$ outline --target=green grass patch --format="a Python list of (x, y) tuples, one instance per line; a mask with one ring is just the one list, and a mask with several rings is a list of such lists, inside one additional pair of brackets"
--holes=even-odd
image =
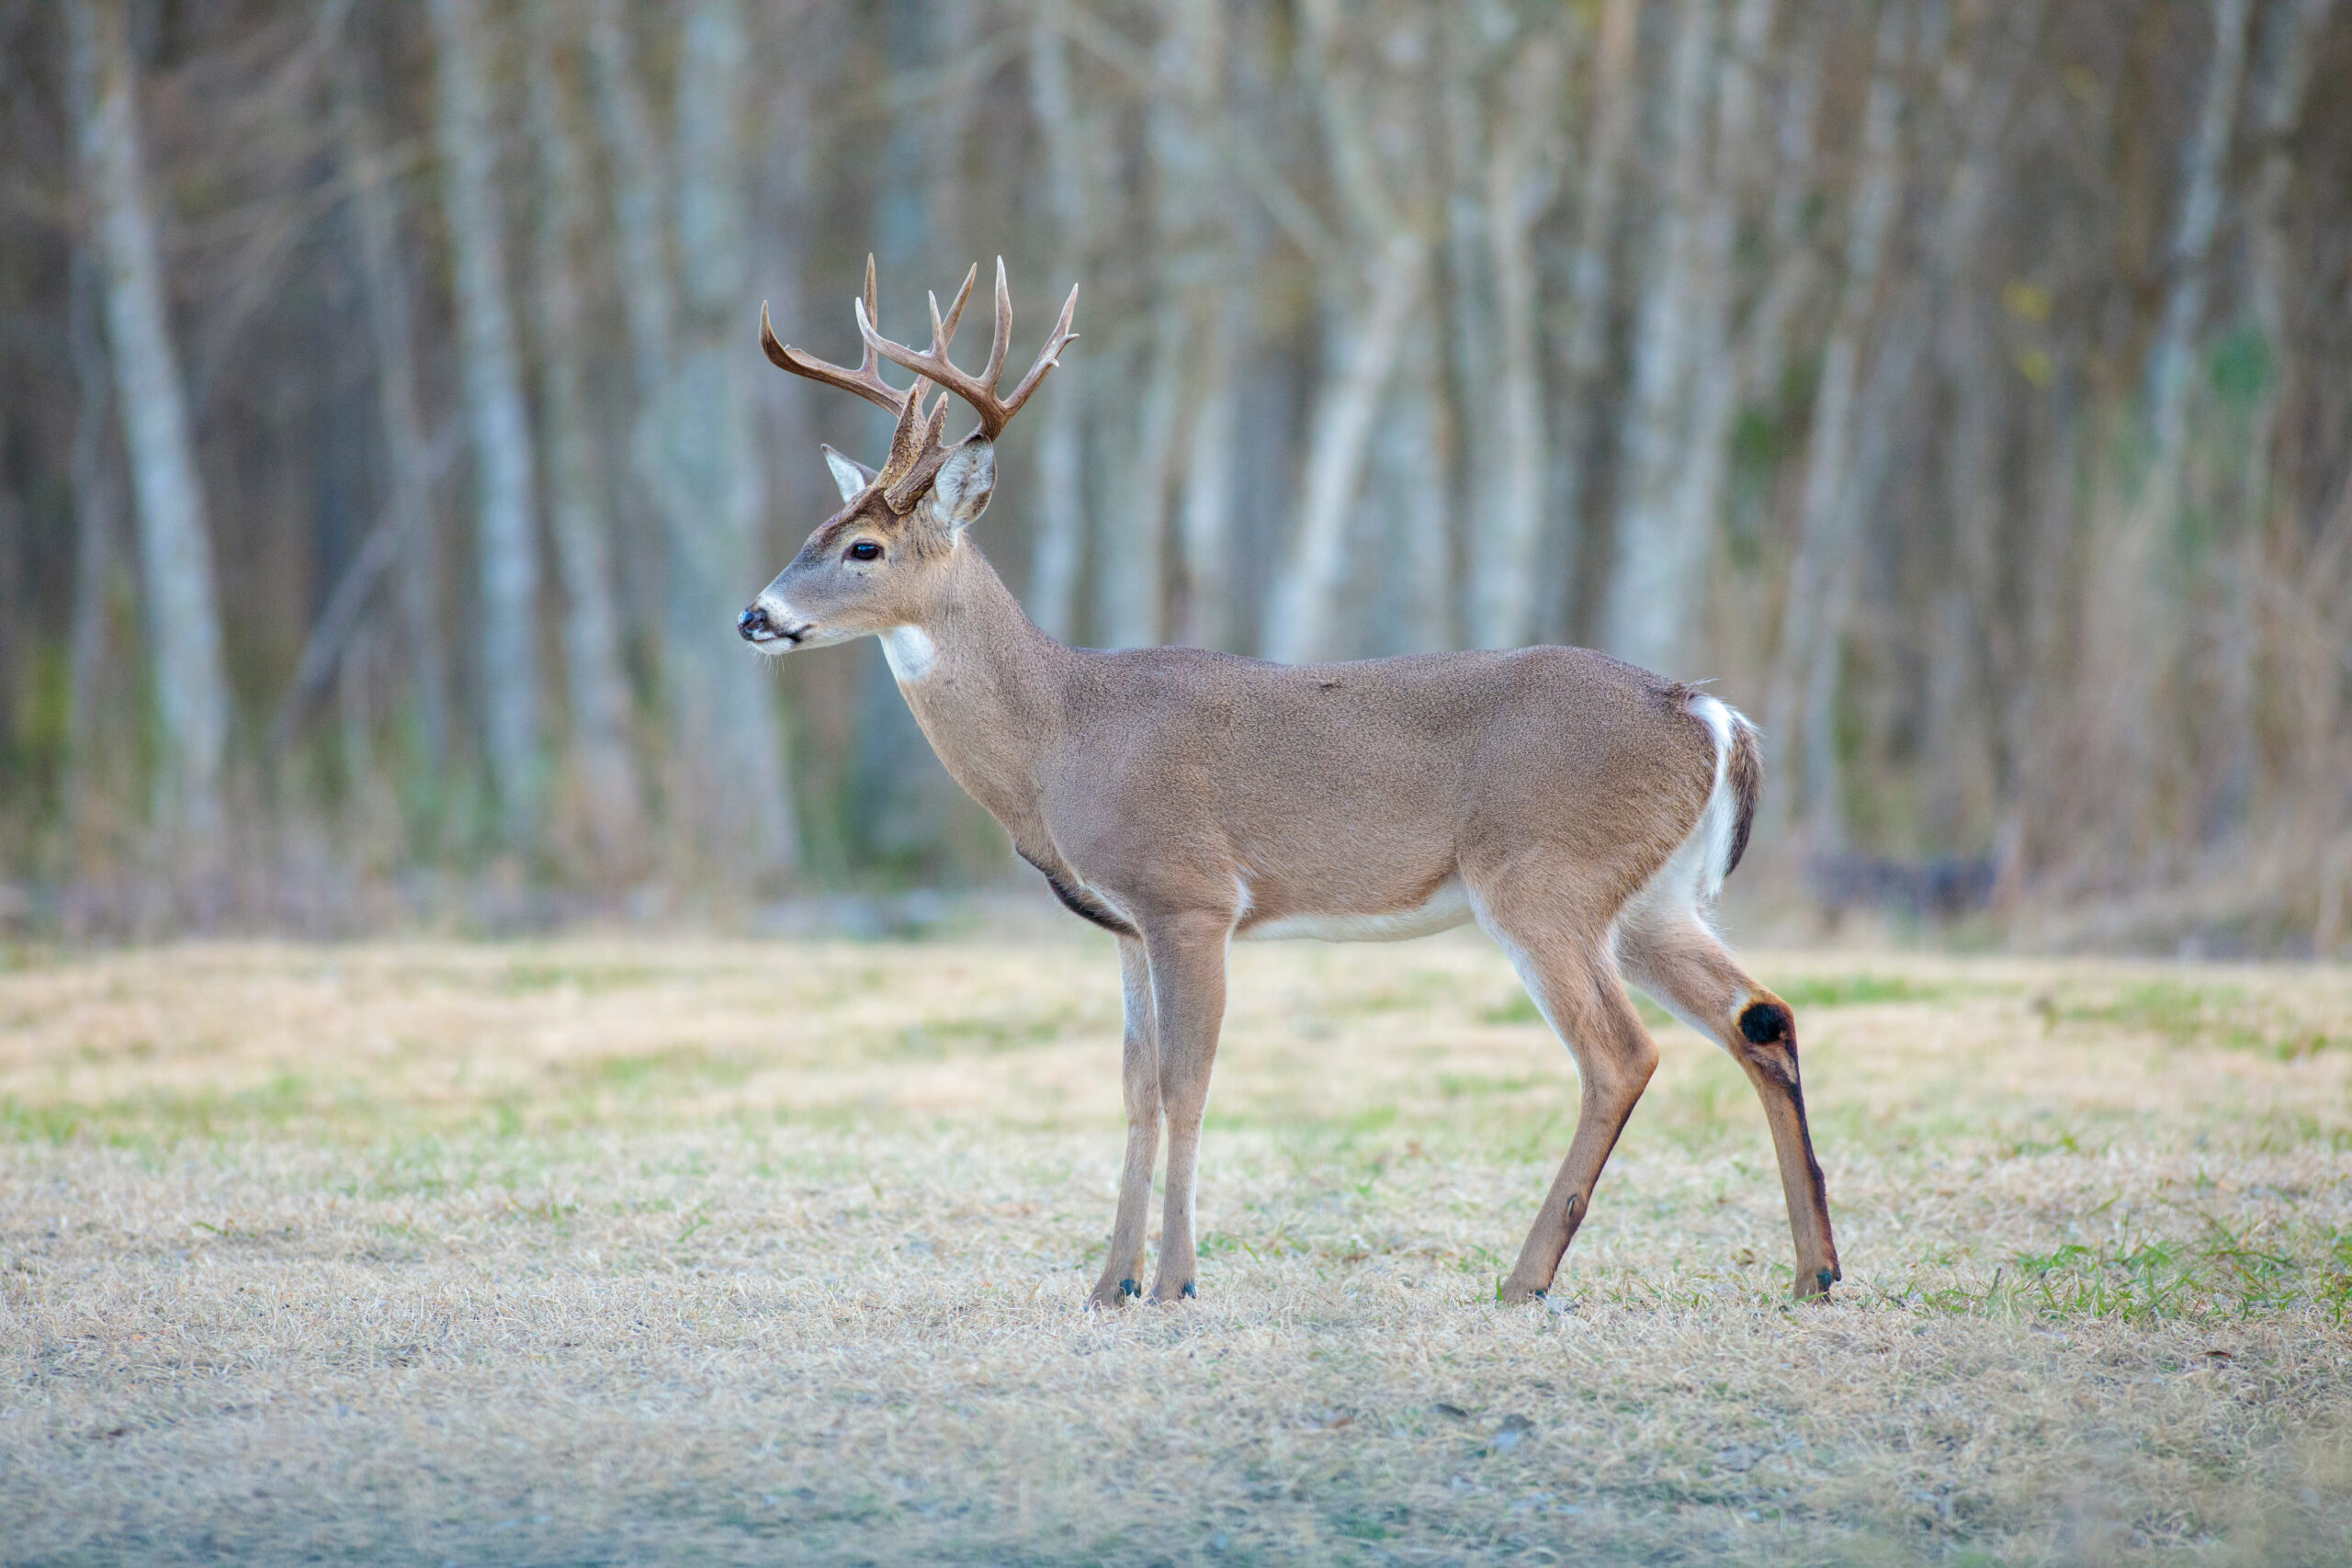
[(2094, 997), (2062, 996), (2052, 1002), (2044, 1014), (2057, 1021), (2099, 1024), (2155, 1035), (2173, 1046), (2205, 1046), (2256, 1052), (2281, 1060), (2292, 1060), (2333, 1048), (2352, 1046), (2352, 1033), (2319, 1026), (2291, 1016), (2273, 1001), (2235, 984), (2198, 986), (2165, 980), (2138, 983)]
[(1954, 993), (1951, 987), (1890, 976), (1859, 974), (1844, 976), (1815, 976), (1786, 982), (1776, 987), (1777, 993), (1794, 1009), (1828, 1008), (1946, 1000)]

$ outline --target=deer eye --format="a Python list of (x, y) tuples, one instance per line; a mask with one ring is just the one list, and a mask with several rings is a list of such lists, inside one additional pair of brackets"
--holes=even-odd
[(871, 540), (859, 540), (852, 545), (846, 553), (849, 558), (863, 561), (873, 561), (882, 558), (884, 551), (878, 544)]

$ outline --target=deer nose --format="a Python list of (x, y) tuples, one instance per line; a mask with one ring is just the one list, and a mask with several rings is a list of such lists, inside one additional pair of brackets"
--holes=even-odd
[(756, 604), (742, 612), (738, 620), (739, 634), (744, 640), (755, 642), (775, 631), (764, 608)]

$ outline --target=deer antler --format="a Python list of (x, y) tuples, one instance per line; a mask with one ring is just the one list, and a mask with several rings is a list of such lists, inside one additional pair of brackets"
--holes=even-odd
[[(902, 413), (910, 394), (923, 387), (921, 380), (906, 392), (890, 387), (879, 373), (876, 353), (870, 344), (865, 346), (860, 366), (854, 371), (816, 358), (803, 350), (782, 344), (774, 334), (763, 302), (761, 313), (761, 343), (772, 363), (796, 375), (854, 393), (897, 415)], [(858, 303), (862, 325), (876, 314), (877, 293), (874, 258), (869, 254), (863, 298)]]
[(1001, 255), (996, 265), (994, 332), (987, 368), (978, 378), (956, 367), (948, 357), (948, 348), (977, 277), (977, 265), (972, 268), (944, 321), (933, 295), (931, 299), (933, 340), (930, 350), (919, 352), (882, 337), (871, 321), (871, 311), (861, 307), (858, 322), (869, 366), (876, 354), (955, 394), (967, 403), (979, 417), (978, 434), (993, 442), (1058, 361), (1058, 354), (1079, 335), (1070, 330), (1079, 291), (1075, 284), (1057, 321), (1032, 367), (1009, 396), (1000, 400), (996, 392), (1011, 341), (1012, 310), (1004, 264)]
[[(763, 305), (761, 319), (761, 344), (773, 363), (796, 375), (855, 393), (898, 416), (888, 459), (867, 489), (879, 489), (891, 510), (904, 515), (919, 500), (948, 457), (943, 440), (948, 390), (966, 400), (979, 416), (978, 436), (993, 441), (1057, 363), (1059, 352), (1078, 335), (1069, 329), (1079, 292), (1075, 285), (1056, 325), (1035, 362), (1006, 400), (995, 393), (1011, 340), (1011, 303), (1002, 257), (997, 261), (994, 333), (987, 369), (977, 378), (952, 364), (947, 354), (978, 276), (975, 264), (944, 318), (934, 293), (929, 297), (933, 345), (921, 353), (882, 337), (875, 323), (877, 295), (874, 257), (869, 255), (864, 294), (853, 305), (864, 348), (861, 363), (854, 372), (777, 342)], [(889, 386), (878, 370), (882, 357), (916, 373), (918, 380), (904, 392)], [(944, 390), (928, 409), (923, 406), (928, 387), (934, 383)]]

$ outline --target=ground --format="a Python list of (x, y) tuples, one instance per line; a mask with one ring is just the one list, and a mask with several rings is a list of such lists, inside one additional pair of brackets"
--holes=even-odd
[(1492, 948), (1461, 935), (1395, 947), (1239, 947), (1204, 1161), (1202, 1300), (1172, 1308), (1082, 1311), (1109, 1224), (1119, 1148), (1115, 959), (1107, 942), (261, 945), (19, 955), (0, 980), (0, 1562), (1537, 1562), (2345, 1563), (2352, 1535), (2352, 972), (1836, 954), (1757, 955), (1754, 969), (1792, 1002), (1847, 1278), (1828, 1305), (1790, 1303), (1791, 1247), (1759, 1108), (1727, 1060), (1653, 1013), (1665, 1055), (1549, 1303), (1505, 1309), (1493, 1296), (1567, 1139), (1574, 1074)]

